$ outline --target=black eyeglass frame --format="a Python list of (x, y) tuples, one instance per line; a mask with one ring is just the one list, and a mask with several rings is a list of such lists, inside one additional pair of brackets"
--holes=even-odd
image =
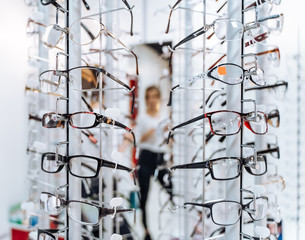
[[(57, 154), (58, 158), (56, 160), (56, 153), (50, 152), (46, 152), (42, 154), (41, 159), (41, 170), (47, 173), (57, 173), (61, 171), (66, 164), (67, 166), (69, 171), (71, 175), (72, 175), (79, 178), (94, 178), (98, 177), (101, 168), (103, 167), (121, 170), (134, 173), (133, 174), (134, 179), (135, 181), (135, 169), (132, 169), (128, 167), (101, 158), (93, 157), (95, 156), (83, 155), (63, 156), (64, 155)], [(91, 176), (85, 177), (80, 175), (74, 174), (71, 170), (70, 164), (71, 160), (75, 159), (76, 158), (89, 158), (97, 161), (97, 166), (95, 171), (92, 167), (88, 166), (89, 169), (95, 172), (95, 174)], [(54, 156), (54, 161), (58, 160), (58, 169), (55, 171), (49, 171), (43, 168), (46, 155), (50, 155)], [(46, 160), (49, 161), (51, 160)]]
[[(238, 178), (240, 175), (242, 170), (242, 166), (245, 166), (244, 167), (249, 174), (256, 176), (260, 176), (264, 175), (267, 171), (267, 163), (266, 156), (260, 155), (256, 157), (258, 159), (260, 158), (265, 164), (265, 170), (263, 173), (257, 174), (253, 173), (251, 169), (251, 163), (249, 166), (249, 161), (253, 160), (253, 156), (247, 157), (248, 158), (229, 157), (225, 157), (217, 158), (209, 160), (202, 162), (197, 162), (179, 165), (173, 166), (170, 168), (170, 172), (171, 171), (178, 169), (198, 169), (207, 168), (209, 171), (211, 175), (212, 179), (222, 181), (232, 180)], [(237, 176), (229, 178), (216, 178), (214, 174), (213, 167), (213, 163), (218, 161), (221, 160), (229, 160), (232, 159), (237, 160), (239, 161), (238, 174)]]
[[(235, 224), (239, 221), (241, 216), (241, 212), (239, 212), (239, 217), (237, 221), (231, 224), (220, 224), (215, 222), (212, 211), (213, 207), (215, 204), (224, 202), (224, 203), (228, 202), (229, 203), (235, 203), (240, 205), (242, 210), (246, 211), (250, 217), (253, 221), (259, 221), (263, 219), (254, 219), (252, 216), (251, 212), (250, 205), (254, 200), (253, 198), (252, 200), (245, 204), (242, 204), (239, 202), (231, 200), (221, 200), (213, 201), (205, 203), (199, 203), (189, 202), (185, 202), (183, 205), (184, 207), (188, 205), (197, 206), (207, 208), (210, 210), (211, 214), (212, 221), (217, 225), (222, 226), (230, 226)], [(256, 197), (256, 201), (258, 199), (264, 199), (268, 201), (268, 197), (264, 196), (260, 196), (262, 197)], [(264, 217), (265, 219), (265, 216)]]

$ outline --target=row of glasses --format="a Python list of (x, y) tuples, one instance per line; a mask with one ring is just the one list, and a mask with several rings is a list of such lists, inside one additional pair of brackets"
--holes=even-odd
[[(29, 36), (41, 35), (38, 46), (43, 45), (52, 51), (59, 51), (56, 55), (56, 67), (52, 70), (47, 70), (40, 73), (39, 78), (39, 86), (27, 87), (25, 91), (42, 93), (46, 96), (56, 96), (56, 112), (45, 113), (42, 117), (36, 114), (28, 115), (31, 121), (40, 122), (44, 128), (66, 128), (71, 127), (77, 129), (95, 145), (98, 141), (94, 135), (94, 128), (101, 124), (106, 125), (110, 129), (118, 128), (130, 132), (133, 137), (134, 147), (136, 142), (133, 130), (110, 116), (96, 113), (85, 98), (88, 93), (119, 89), (127, 90), (127, 95), (132, 96), (131, 113), (133, 113), (135, 101), (134, 89), (110, 73), (103, 67), (91, 66), (83, 59), (86, 65), (64, 70), (60, 65), (58, 59), (59, 55), (66, 55), (64, 43), (68, 36), (72, 43), (82, 46), (91, 45), (104, 35), (111, 39), (123, 50), (131, 54), (135, 59), (136, 67), (135, 72), (138, 76), (138, 62), (137, 55), (129, 48), (113, 33), (109, 31), (103, 23), (94, 19), (94, 15), (84, 17), (74, 22), (70, 26), (66, 27), (59, 23), (59, 17), (61, 13), (66, 17), (69, 10), (63, 7), (62, 3), (52, 0), (40, 0), (41, 5), (51, 5), (56, 7), (56, 23), (49, 25), (44, 24), (42, 19), (29, 19), (27, 25), (27, 32)], [(136, 184), (134, 170), (115, 161), (107, 160), (89, 155), (73, 155), (59, 154), (59, 146), (66, 145), (68, 141), (57, 143), (56, 152), (40, 152), (41, 158), (41, 170), (48, 174), (57, 174), (65, 167), (67, 174), (81, 179), (83, 191), (89, 191), (98, 176), (101, 168), (108, 168), (133, 174), (134, 184)], [(40, 198), (40, 208), (50, 215), (59, 215), (66, 208), (66, 217), (83, 225), (97, 226), (101, 219), (109, 215), (113, 217), (120, 213), (127, 212), (134, 212), (134, 209), (127, 209), (119, 207), (122, 203), (122, 199), (116, 200), (121, 203), (113, 204), (109, 207), (101, 206), (101, 202), (90, 203), (86, 200), (69, 200), (69, 189), (66, 196), (60, 196), (57, 190), (55, 194), (48, 192), (42, 192)], [(58, 108), (59, 101), (68, 99), (64, 97), (69, 82), (73, 89), (82, 92), (82, 101), (89, 110), (72, 113), (59, 113)], [(57, 239), (65, 231), (68, 239), (68, 231), (74, 231), (67, 226), (61, 229), (40, 229), (33, 235), (31, 239)], [(130, 29), (130, 35), (133, 36), (133, 8), (126, 0), (122, 0), (122, 7), (117, 9), (110, 9), (97, 15), (101, 15), (118, 11), (129, 11), (131, 20)], [(83, 227), (81, 233), (83, 239), (97, 239), (95, 234)], [(104, 87), (104, 80), (105, 76), (116, 83), (119, 87), (111, 88)], [(118, 234), (112, 234), (110, 240), (119, 240), (123, 237)], [(28, 0), (26, 4), (36, 8), (39, 4)], [(82, 6), (89, 10), (90, 6), (87, 1), (82, 0)], [(75, 37), (79, 34), (81, 28), (80, 38)], [(103, 129), (102, 134), (108, 135)], [(37, 55), (35, 59), (42, 60)], [(45, 62), (50, 63), (47, 58)], [(68, 188), (69, 184), (63, 186)]]
[[(283, 14), (275, 14), (267, 17), (259, 18), (256, 16), (255, 20), (247, 23), (242, 23), (234, 19), (227, 18), (226, 16), (218, 16), (211, 24), (207, 24), (183, 38), (170, 49), (172, 58), (174, 52), (191, 51), (196, 52), (192, 55), (195, 57), (197, 53), (210, 54), (210, 49), (203, 49), (183, 48), (182, 45), (202, 35), (206, 35), (207, 40), (211, 41), (214, 35), (221, 41), (217, 47), (223, 45), (228, 41), (237, 41), (243, 39), (244, 42), (243, 47), (247, 49), (251, 52), (241, 56), (244, 60), (244, 66), (240, 66), (232, 63), (220, 63), (226, 59), (226, 53), (221, 53), (220, 58), (215, 61), (207, 71), (194, 76), (190, 76), (181, 83), (172, 87), (169, 99), (169, 105), (177, 106), (177, 99), (172, 93), (178, 89), (194, 90), (198, 81), (206, 81), (211, 80), (211, 87), (218, 81), (217, 87), (222, 84), (233, 85), (243, 83), (245, 78), (251, 80), (255, 85), (250, 86), (249, 82), (244, 84), (247, 93), (267, 90), (276, 91), (283, 88), (283, 92), (287, 91), (288, 83), (284, 81), (278, 82), (269, 82), (270, 77), (265, 75), (264, 70), (259, 64), (261, 58), (268, 58), (268, 61), (275, 66), (279, 66), (280, 56), (280, 52), (278, 46), (266, 45), (266, 40), (273, 34), (282, 31), (283, 23)], [(202, 151), (202, 144), (207, 144), (213, 135), (218, 135), (222, 138), (221, 143), (228, 136), (239, 133), (243, 125), (255, 134), (262, 135), (266, 134), (268, 130), (268, 125), (275, 127), (279, 127), (279, 112), (277, 108), (267, 112), (256, 110), (243, 113), (226, 110), (220, 110), (216, 108), (226, 106), (226, 99), (218, 106), (217, 101), (221, 98), (227, 97), (222, 89), (216, 89), (207, 99), (206, 104), (211, 108), (216, 107), (214, 111), (210, 111), (173, 126), (170, 130), (167, 142), (178, 144), (181, 137), (178, 129), (191, 125), (199, 129), (202, 125), (196, 123), (206, 119), (210, 128), (210, 134), (206, 134), (206, 142), (202, 143), (203, 135), (198, 133), (199, 150), (195, 153)], [(204, 162), (197, 162), (194, 157), (192, 163), (175, 165), (170, 167), (171, 171), (178, 169), (208, 169), (212, 179), (217, 180), (227, 181), (238, 178), (244, 169), (252, 175), (257, 176), (266, 175), (268, 167), (270, 163), (265, 156), (269, 151), (273, 153), (277, 152), (277, 148), (270, 148), (269, 145), (267, 150), (260, 151), (260, 155), (255, 155), (247, 157), (236, 157), (230, 156), (210, 159)], [(244, 12), (255, 11), (260, 7), (268, 5), (271, 9), (273, 5), (278, 5), (281, 1), (252, 1), (251, 3), (247, 3)], [(170, 8), (169, 20), (167, 26), (166, 33), (170, 32), (172, 17), (175, 10), (191, 11), (195, 12), (195, 8), (191, 9), (183, 8), (183, 0), (178, 0)], [(247, 239), (259, 239), (259, 237), (254, 237), (241, 231), (242, 238)], [(223, 12), (227, 5), (226, 0), (215, 14)], [(261, 45), (260, 49), (265, 49), (253, 53), (253, 47)], [(219, 222), (225, 219), (226, 215), (222, 214)], [(269, 239), (268, 235), (261, 239)], [(212, 207), (208, 207), (212, 213)], [(212, 50), (217, 52), (216, 47)], [(172, 137), (178, 133), (177, 137)], [(214, 203), (217, 207), (218, 202)], [(219, 205), (223, 204), (221, 200)], [(190, 101), (186, 99), (183, 101)]]

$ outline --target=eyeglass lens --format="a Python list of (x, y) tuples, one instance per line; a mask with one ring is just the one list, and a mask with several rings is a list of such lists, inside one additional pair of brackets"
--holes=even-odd
[[(47, 153), (43, 155), (42, 162), (42, 169), (47, 172), (50, 173), (55, 173), (59, 171), (60, 166), (56, 161), (56, 155), (53, 153)], [(58, 161), (62, 161), (62, 156), (60, 155), (58, 155)]]
[[(73, 201), (69, 202), (69, 203), (67, 208), (69, 217), (73, 220), (80, 223), (85, 224), (90, 224), (94, 225), (98, 224), (99, 220), (99, 208), (96, 206), (86, 203), (82, 202)], [(77, 211), (74, 210), (76, 209), (80, 209), (81, 214)]]
[(73, 23), (70, 27), (70, 37), (72, 41), (79, 45), (86, 45), (94, 41), (100, 34), (102, 30), (102, 25), (97, 21), (93, 19), (87, 18), (85, 18), (80, 20)]
[(211, 115), (210, 121), (211, 129), (215, 135), (228, 135), (235, 134), (239, 131), (241, 124), (241, 118), (239, 114), (238, 113), (230, 112), (216, 112)]
[(97, 174), (99, 169), (99, 165), (97, 160), (92, 158), (81, 156), (83, 157), (74, 157), (70, 158), (69, 164), (69, 168), (72, 175), (82, 177), (93, 177)]
[(242, 68), (237, 65), (231, 64), (222, 64), (213, 69), (208, 73), (208, 76), (216, 79), (225, 83), (230, 84), (238, 84), (242, 82), (244, 77), (244, 72)]
[(242, 38), (243, 32), (243, 25), (241, 22), (231, 19), (218, 19), (214, 21), (214, 31), (217, 38), (221, 40), (226, 40), (228, 41), (233, 40), (238, 40)]
[[(268, 200), (265, 198), (256, 198), (256, 201), (254, 201), (252, 201), (250, 205), (250, 209), (255, 209), (254, 213), (251, 213), (251, 218), (252, 216), (253, 220), (257, 221), (261, 220), (266, 216), (268, 207)], [(254, 203), (254, 202), (255, 202), (255, 206)]]
[(212, 172), (212, 176), (213, 175), (215, 179), (222, 180), (233, 179), (239, 176), (240, 172), (240, 160), (238, 159), (229, 158), (225, 158), (223, 159), (218, 159), (212, 162), (211, 168)]
[(45, 193), (41, 193), (40, 200), (40, 208), (44, 211), (51, 215), (58, 215), (62, 210), (62, 208), (61, 203), (59, 197), (56, 202), (56, 198), (53, 194)]
[(221, 225), (231, 225), (236, 223), (239, 219), (241, 214), (242, 208), (240, 204), (237, 202), (223, 201), (221, 202), (215, 203), (212, 207), (212, 218), (215, 223)]
[(89, 113), (83, 112), (79, 113), (76, 113), (71, 115), (69, 121), (72, 127), (79, 128), (89, 128), (93, 126), (94, 126), (96, 119), (96, 115), (92, 113), (88, 112)]

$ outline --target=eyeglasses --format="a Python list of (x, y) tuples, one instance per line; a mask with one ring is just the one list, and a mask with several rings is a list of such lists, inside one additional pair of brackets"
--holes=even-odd
[(258, 22), (265, 25), (271, 32), (279, 33), (281, 32), (283, 28), (284, 16), (283, 14), (275, 14), (277, 15), (272, 15), (264, 18), (258, 19)]
[(277, 240), (277, 238), (275, 236), (271, 235), (268, 237), (257, 237), (251, 236), (247, 234), (243, 233), (240, 233), (243, 238), (243, 239), (258, 240)]
[(178, 0), (172, 7), (169, 8), (171, 9), (170, 12), (168, 22), (168, 23), (165, 33), (168, 33), (169, 31), (171, 19), (172, 14), (174, 10), (177, 6), (182, 0)]
[[(68, 227), (61, 229), (38, 229), (37, 232), (37, 236), (35, 232), (30, 233), (29, 237), (31, 237), (32, 233), (34, 233), (32, 240), (58, 240), (60, 234), (64, 232), (69, 228)], [(99, 238), (94, 237), (87, 229), (83, 228), (81, 230), (81, 240), (98, 240)]]
[(170, 130), (168, 138), (168, 143), (171, 136), (172, 132), (176, 130), (176, 129), (206, 118), (208, 119), (212, 133), (216, 135), (224, 136), (228, 136), (236, 134), (240, 131), (241, 127), (241, 121), (244, 120), (245, 122), (245, 126), (255, 134), (263, 135), (268, 131), (267, 118), (266, 114), (262, 112), (258, 111), (257, 112), (241, 113), (233, 111), (225, 110), (217, 111), (206, 113), (182, 123), (174, 127)]
[(87, 129), (95, 127), (102, 123), (108, 124), (114, 126), (116, 126), (123, 129), (132, 134), (134, 142), (134, 146), (136, 146), (136, 141), (134, 133), (130, 128), (121, 123), (103, 115), (92, 112), (76, 112), (72, 114), (57, 114), (53, 112), (49, 113), (47, 113), (43, 115), (42, 120), (42, 126), (46, 128), (55, 128), (62, 125), (62, 121), (67, 121), (73, 128), (82, 129)]
[(130, 13), (131, 19), (130, 34), (132, 37), (133, 35), (133, 12), (132, 11), (133, 7), (130, 7), (129, 2), (128, 4), (127, 0), (122, 0), (122, 1), (126, 6), (128, 9)]
[(232, 63), (223, 63), (211, 69), (207, 72), (205, 72), (191, 78), (189, 78), (187, 84), (183, 86), (179, 84), (175, 86), (171, 89), (169, 99), (168, 106), (170, 106), (172, 102), (172, 97), (173, 91), (179, 88), (187, 88), (191, 85), (196, 81), (202, 79), (211, 79), (216, 80), (229, 85), (234, 85), (242, 83), (246, 79), (250, 80), (250, 81), (259, 86), (264, 86), (266, 83), (264, 78), (264, 74), (263, 70), (257, 67), (250, 68), (249, 70), (245, 70), (240, 66), (236, 64)]
[(281, 81), (277, 81), (273, 84), (269, 84), (264, 86), (260, 86), (247, 88), (245, 89), (246, 93), (247, 91), (260, 90), (268, 90), (272, 92), (277, 99), (282, 100), (283, 100), (288, 89), (288, 82), (280, 80)]
[(209, 169), (212, 179), (217, 180), (223, 181), (235, 179), (239, 177), (241, 172), (241, 168), (243, 165), (249, 174), (256, 176), (261, 176), (267, 172), (267, 162), (265, 156), (261, 155), (257, 156), (256, 165), (254, 161), (254, 156), (252, 156), (245, 158), (229, 157), (225, 157), (213, 159), (203, 162), (198, 162), (186, 164), (178, 165), (171, 167), (170, 170), (183, 169), (200, 169), (205, 168)]
[[(42, 72), (39, 76), (42, 91), (47, 93), (52, 92), (56, 92), (60, 87), (62, 82), (62, 78), (69, 77), (69, 81), (71, 84), (74, 90), (83, 91), (98, 91), (99, 89), (100, 78), (105, 75), (120, 85), (125, 89), (132, 94), (132, 102), (131, 113), (133, 113), (135, 99), (134, 88), (131, 88), (126, 84), (119, 79), (108, 72), (105, 69), (96, 67), (88, 66), (80, 66), (78, 67), (72, 68), (68, 70), (49, 70)], [(81, 83), (78, 81), (81, 80)]]
[[(116, 42), (125, 50), (130, 53), (135, 57), (136, 63), (136, 73), (138, 76), (138, 62), (137, 55), (130, 49), (117, 37), (112, 33), (108, 31), (104, 24), (91, 18), (87, 18), (85, 17), (78, 20), (71, 24), (69, 32), (69, 35), (72, 41), (77, 44), (82, 46), (85, 45), (89, 44), (96, 40), (104, 31), (106, 35), (111, 37)], [(80, 35), (81, 37), (82, 38), (77, 38), (73, 37), (79, 35), (79, 31), (81, 31)], [(126, 4), (128, 2), (124, 1), (122, 1)]]
[(274, 127), (278, 128), (280, 124), (280, 114), (278, 109), (275, 109), (271, 111), (267, 114), (268, 122), (268, 124)]
[(32, 35), (40, 32), (38, 31), (37, 30), (33, 25), (33, 24), (44, 27), (48, 27), (45, 24), (38, 22), (30, 18), (29, 17), (26, 28), (26, 32), (28, 35)]
[(51, 173), (57, 173), (61, 171), (66, 164), (69, 171), (73, 176), (81, 178), (94, 178), (98, 176), (101, 168), (103, 167), (121, 170), (134, 173), (134, 169), (131, 169), (125, 166), (110, 161), (95, 157), (86, 155), (63, 156), (59, 154), (57, 154), (58, 157), (56, 158), (56, 153), (48, 152), (42, 154), (41, 163), (41, 168), (44, 172)]
[[(40, 208), (47, 213), (51, 215), (59, 215), (65, 207), (67, 209), (67, 213), (70, 219), (76, 222), (86, 225), (92, 225), (94, 226), (99, 224), (101, 219), (109, 215), (113, 215), (117, 213), (130, 212), (134, 212), (134, 209), (105, 208), (92, 203), (82, 201), (72, 200), (66, 201), (60, 197), (56, 197), (54, 194), (46, 192), (42, 192), (40, 198)], [(79, 209), (83, 214), (78, 214)]]
[(239, 220), (241, 216), (242, 210), (246, 211), (249, 215), (254, 221), (259, 221), (265, 218), (267, 213), (268, 203), (268, 198), (264, 196), (260, 197), (256, 197), (255, 202), (253, 198), (248, 204), (241, 204), (240, 202), (228, 200), (218, 200), (205, 203), (200, 203), (188, 202), (184, 203), (184, 206), (190, 205), (197, 206), (210, 209), (211, 215), (212, 220), (215, 224), (223, 226), (228, 226), (236, 224)]
[(69, 228), (65, 228), (63, 229), (38, 229), (37, 234), (38, 235), (37, 238), (39, 240), (43, 239), (44, 240), (58, 240), (58, 236), (62, 233), (66, 231)]
[(261, 86), (265, 85), (266, 83), (264, 79), (264, 73), (262, 69), (258, 68), (251, 68), (248, 70), (243, 69), (242, 67), (236, 64), (232, 63), (224, 63), (222, 64), (218, 64), (220, 65), (214, 67), (207, 72), (206, 73), (202, 73), (196, 76), (189, 79), (188, 80), (189, 83), (192, 83), (197, 80), (206, 78), (210, 78), (221, 82), (226, 84), (231, 85), (239, 84), (244, 81), (245, 78), (250, 80), (251, 81), (255, 84)]
[(275, 144), (267, 144), (268, 148), (264, 150), (261, 150), (257, 151), (257, 154), (261, 154), (259, 155), (266, 154), (272, 154), (270, 155), (278, 159), (280, 158), (280, 151), (279, 146), (275, 146)]
[[(270, 84), (263, 86), (246, 88), (245, 91), (247, 92), (255, 90), (269, 90), (272, 94), (273, 92), (274, 97), (280, 100), (283, 100), (288, 89), (288, 82), (284, 81), (278, 81), (274, 84)], [(210, 108), (214, 105), (215, 101), (216, 103), (219, 98), (221, 102), (220, 106), (224, 107), (226, 104), (226, 100), (222, 100), (221, 97), (225, 97), (226, 93), (222, 91), (216, 91), (212, 92), (206, 100), (206, 105)], [(276, 115), (271, 114), (268, 118), (268, 120), (273, 118), (274, 117), (277, 122)], [(268, 121), (269, 125), (276, 126), (276, 124), (272, 123), (271, 125), (271, 121)], [(199, 107), (202, 108), (202, 107), (203, 106)], [(218, 93), (217, 95), (215, 94)]]
[[(91, 43), (97, 39), (104, 31), (107, 36), (110, 36), (116, 42), (125, 50), (130, 53), (135, 57), (136, 65), (136, 73), (138, 76), (138, 62), (137, 55), (130, 49), (118, 38), (112, 33), (106, 29), (105, 25), (94, 19), (85, 17), (76, 21), (71, 24), (70, 28), (61, 28), (58, 24), (54, 24), (47, 27), (44, 35), (42, 39), (43, 39), (44, 44), (52, 48), (56, 46), (60, 42), (64, 35), (64, 33), (69, 34), (70, 39), (76, 44), (83, 46)], [(80, 36), (81, 37), (75, 37)]]
[(213, 28), (213, 30), (217, 38), (221, 40), (231, 41), (234, 40), (240, 40), (242, 37), (244, 32), (244, 28), (243, 24), (239, 21), (233, 19), (225, 18), (219, 18), (221, 19), (217, 19), (211, 24), (207, 24), (189, 35), (175, 45), (174, 44), (173, 50), (174, 50), (181, 45), (201, 35), (206, 33), (209, 29)]

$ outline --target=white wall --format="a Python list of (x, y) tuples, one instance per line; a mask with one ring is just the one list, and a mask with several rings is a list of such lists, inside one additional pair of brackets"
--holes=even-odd
[(0, 18), (1, 29), (0, 46), (0, 70), (1, 74), (0, 103), (1, 114), (0, 121), (0, 160), (1, 164), (0, 171), (0, 187), (1, 191), (0, 204), (0, 236), (9, 230), (8, 219), (8, 211), (10, 206), (20, 201), (24, 200), (26, 190), (24, 186), (27, 168), (26, 150), (27, 122), (25, 96), (24, 91), (28, 68), (27, 59), (27, 40), (25, 32), (26, 23), (29, 15), (29, 11), (22, 0), (13, 0), (9, 1), (0, 1), (0, 7), (1, 11)]

